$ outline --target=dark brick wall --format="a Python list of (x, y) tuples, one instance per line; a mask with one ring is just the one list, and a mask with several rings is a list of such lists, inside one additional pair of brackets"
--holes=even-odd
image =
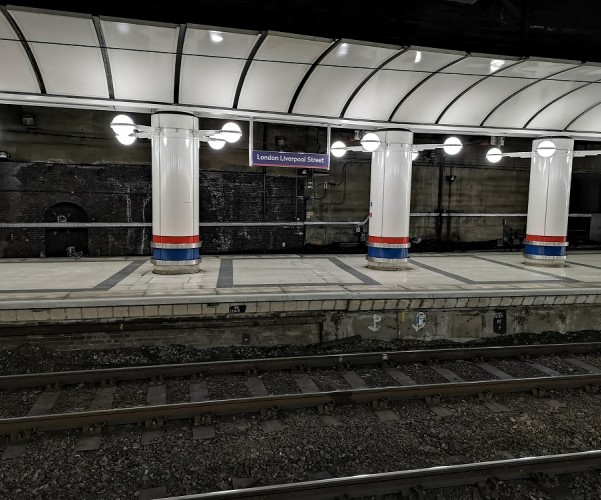
[[(67, 222), (86, 220), (90, 222), (151, 222), (152, 213), (151, 192), (151, 168), (147, 165), (80, 165), (53, 163), (33, 163), (1, 162), (0, 167), (0, 222), (20, 223), (59, 222), (58, 215), (63, 215)], [(200, 220), (208, 222), (237, 221), (293, 221), (297, 216), (304, 219), (303, 180), (292, 177), (249, 172), (218, 172), (202, 171), (200, 185)], [(130, 255), (149, 255), (150, 228), (133, 227), (129, 228), (48, 229), (29, 228), (0, 229), (0, 257), (38, 257), (43, 254), (52, 255), (52, 247), (66, 247), (69, 241), (89, 256)], [(203, 253), (213, 253), (255, 251), (277, 251), (303, 248), (304, 234), (296, 228), (227, 228), (201, 228), (201, 236), (204, 242)], [(85, 210), (85, 219), (78, 218), (67, 209), (52, 209), (56, 204), (72, 204)], [(79, 246), (83, 238), (87, 243), (87, 248)]]

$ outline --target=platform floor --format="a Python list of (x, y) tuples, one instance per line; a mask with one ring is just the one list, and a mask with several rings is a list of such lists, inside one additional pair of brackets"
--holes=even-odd
[(243, 296), (251, 300), (263, 296), (305, 297), (347, 294), (384, 293), (397, 295), (407, 292), (445, 291), (450, 296), (468, 291), (482, 291), (512, 294), (528, 291), (535, 295), (553, 290), (558, 291), (601, 289), (601, 252), (570, 252), (567, 266), (562, 268), (539, 268), (523, 264), (521, 252), (486, 252), (439, 254), (416, 254), (411, 257), (408, 271), (382, 271), (367, 269), (365, 255), (278, 255), (204, 256), (199, 274), (170, 276), (152, 274), (152, 266), (147, 257), (60, 259), (0, 259), (0, 307), (7, 302), (53, 300), (57, 301), (119, 299), (125, 303), (144, 302), (143, 298), (176, 297), (200, 301), (221, 296)]

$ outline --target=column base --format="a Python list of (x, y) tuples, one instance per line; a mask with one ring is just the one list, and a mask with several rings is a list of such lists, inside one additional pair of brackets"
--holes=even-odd
[(542, 267), (563, 267), (566, 266), (567, 256), (545, 256), (524, 254), (523, 256), (524, 258), (523, 263), (527, 265)]
[(153, 270), (151, 271), (155, 274), (166, 275), (191, 274), (200, 272), (200, 268), (199, 266), (201, 259), (190, 260), (186, 261), (169, 261), (153, 259), (149, 259), (153, 265)]
[(366, 256), (366, 260), (368, 261), (367, 266), (368, 268), (377, 270), (398, 271), (407, 269), (408, 258), (402, 259), (389, 259)]

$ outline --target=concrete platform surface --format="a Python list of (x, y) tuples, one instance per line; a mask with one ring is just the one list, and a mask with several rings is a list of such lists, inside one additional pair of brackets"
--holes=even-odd
[(411, 257), (409, 269), (405, 271), (383, 271), (367, 269), (365, 255), (274, 255), (204, 256), (199, 274), (168, 276), (153, 274), (149, 259), (144, 257), (61, 259), (0, 259), (0, 309), (18, 309), (36, 307), (52, 307), (149, 304), (213, 303), (249, 301), (332, 300), (403, 298), (453, 298), (486, 296), (599, 295), (601, 290), (601, 252), (570, 252), (566, 268), (539, 268), (523, 264), (521, 252), (488, 252), (441, 254), (417, 254)]

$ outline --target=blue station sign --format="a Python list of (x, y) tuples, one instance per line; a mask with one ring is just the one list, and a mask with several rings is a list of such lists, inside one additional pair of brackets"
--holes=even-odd
[(299, 153), (271, 151), (252, 150), (252, 166), (271, 166), (280, 167), (303, 168), (329, 169), (329, 155), (325, 154), (311, 153)]

